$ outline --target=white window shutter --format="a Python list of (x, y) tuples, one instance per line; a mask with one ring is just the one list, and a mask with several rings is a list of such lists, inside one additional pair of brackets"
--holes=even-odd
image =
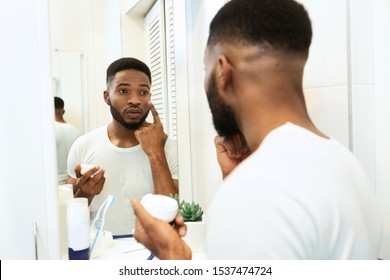
[(158, 0), (146, 16), (145, 21), (147, 48), (147, 63), (151, 70), (152, 82), (151, 92), (152, 96), (151, 98), (153, 103), (159, 114), (160, 119), (163, 124), (166, 131), (168, 131), (168, 114), (166, 96), (166, 88), (165, 43), (164, 19), (162, 11), (163, 11), (161, 0)]
[(173, 20), (173, 0), (158, 0), (154, 5), (145, 18), (146, 41), (147, 49), (147, 62), (151, 70), (152, 78), (152, 86), (151, 90), (152, 96), (152, 101), (158, 112), (166, 132), (172, 139), (177, 140), (176, 111), (175, 71), (175, 66)]
[(176, 94), (176, 86), (175, 59), (174, 36), (174, 28), (173, 5), (172, 0), (166, 0), (165, 5), (166, 35), (166, 39), (167, 75), (167, 97), (169, 116), (169, 134), (172, 139), (177, 140), (177, 124), (176, 117), (177, 119)]

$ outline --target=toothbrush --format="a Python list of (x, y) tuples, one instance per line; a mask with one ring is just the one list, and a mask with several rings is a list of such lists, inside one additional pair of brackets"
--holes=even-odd
[(101, 205), (99, 208), (97, 213), (91, 225), (94, 226), (92, 225), (96, 225), (95, 224), (99, 218), (102, 210), (105, 205), (106, 205), (108, 201), (113, 199), (112, 195), (109, 195), (106, 199)]
[(92, 252), (94, 248), (99, 235), (104, 225), (106, 213), (109, 207), (115, 202), (115, 198), (111, 195), (109, 195), (99, 208), (98, 212), (92, 224), (93, 225), (96, 223), (100, 216), (101, 209), (104, 207), (103, 213), (101, 218), (99, 221), (95, 236), (95, 237), (90, 249), (90, 255), (92, 255)]

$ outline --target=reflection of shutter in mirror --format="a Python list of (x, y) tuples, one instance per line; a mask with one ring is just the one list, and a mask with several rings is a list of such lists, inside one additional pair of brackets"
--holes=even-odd
[(157, 1), (145, 18), (145, 28), (147, 32), (146, 36), (147, 46), (147, 62), (151, 70), (152, 78), (152, 101), (156, 107), (166, 132), (172, 139), (177, 140), (176, 123), (176, 103), (175, 80), (175, 66), (173, 20), (173, 10), (172, 1), (165, 1), (165, 10), (162, 4), (164, 1)]
[(168, 88), (167, 93), (169, 116), (169, 134), (172, 139), (177, 140), (177, 125), (176, 118), (177, 114), (176, 105), (176, 86), (175, 79), (176, 81), (175, 64), (175, 59), (174, 36), (174, 28), (173, 11), (172, 0), (165, 2), (166, 6), (166, 22), (167, 44), (167, 76)]
[(158, 112), (165, 129), (166, 131), (168, 128), (166, 98), (165, 99), (166, 92), (165, 65), (164, 67), (165, 58), (164, 54), (165, 50), (163, 23), (163, 19), (161, 11), (161, 2), (157, 1), (146, 17), (147, 45), (147, 54), (148, 60), (147, 62), (150, 68), (152, 77), (152, 86), (151, 90), (152, 94), (152, 101)]

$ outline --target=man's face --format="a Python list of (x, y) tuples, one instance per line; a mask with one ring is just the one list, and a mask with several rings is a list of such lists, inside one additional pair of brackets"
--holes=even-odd
[(143, 124), (149, 112), (149, 107), (148, 103), (150, 99), (150, 82), (147, 75), (141, 71), (135, 70), (124, 70), (117, 73), (114, 78), (109, 84), (109, 88), (105, 98), (109, 100), (110, 109), (113, 119), (129, 130), (136, 130)]
[(219, 93), (216, 82), (215, 72), (210, 70), (211, 66), (210, 60), (212, 59), (210, 54), (206, 49), (205, 60), (205, 66), (206, 70), (205, 79), (205, 89), (210, 109), (212, 114), (213, 122), (215, 128), (217, 132), (220, 136), (229, 136), (237, 134), (240, 132), (234, 113), (231, 107), (224, 102)]

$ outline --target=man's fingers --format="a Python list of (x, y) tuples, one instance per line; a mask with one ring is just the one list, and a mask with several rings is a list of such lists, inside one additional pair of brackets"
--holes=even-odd
[(135, 215), (138, 219), (143, 227), (149, 223), (153, 222), (153, 220), (154, 218), (145, 210), (140, 201), (136, 198), (132, 198), (130, 202), (133, 209)]
[(224, 153), (228, 152), (225, 144), (224, 143), (224, 138), (220, 136), (216, 136), (214, 140), (217, 153), (218, 154)]
[(240, 135), (242, 134), (238, 134), (228, 137), (223, 138), (223, 144), (226, 148), (230, 157), (233, 158), (240, 158), (245, 154), (248, 152), (247, 143), (246, 145), (245, 139)]
[(226, 145), (228, 152), (229, 156), (232, 158), (238, 158), (241, 156), (242, 146), (239, 140), (240, 139), (235, 136), (234, 136), (230, 138), (225, 138), (224, 144)]
[(74, 171), (75, 171), (76, 177), (76, 178), (80, 178), (82, 176), (81, 173), (81, 168), (80, 164), (77, 164)]
[(160, 119), (157, 111), (153, 104), (150, 102), (149, 101), (150, 109), (151, 113), (152, 111), (152, 115), (154, 120), (154, 124), (161, 124), (161, 120)]
[(102, 171), (99, 166), (95, 166), (83, 174), (84, 175), (88, 178), (92, 177), (90, 178), (92, 178)]

